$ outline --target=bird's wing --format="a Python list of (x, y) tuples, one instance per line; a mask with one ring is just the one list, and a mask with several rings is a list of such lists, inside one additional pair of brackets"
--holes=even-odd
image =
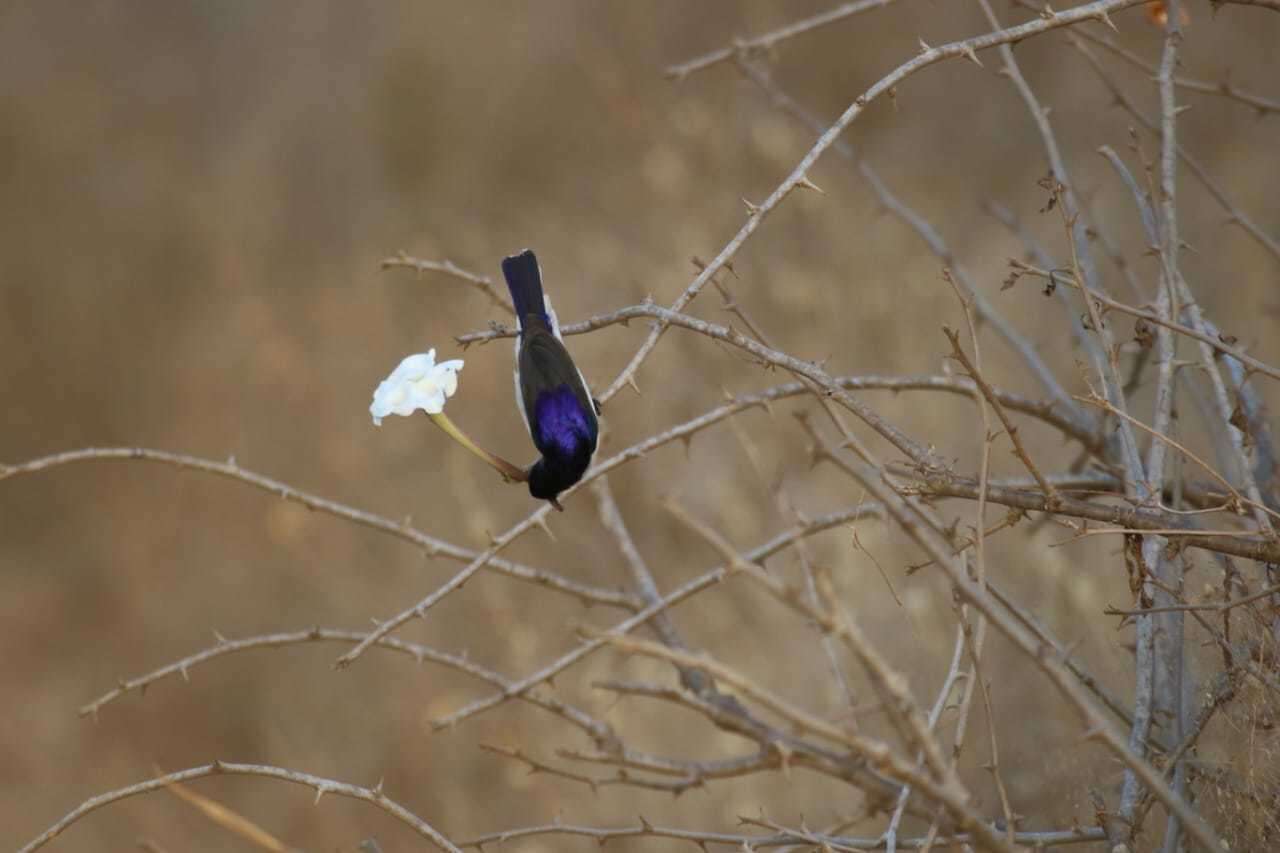
[(524, 412), (530, 415), (536, 411), (535, 404), (540, 394), (565, 386), (569, 386), (594, 429), (596, 418), (594, 405), (582, 375), (562, 343), (543, 324), (532, 324), (522, 333), (518, 359), (520, 386)]

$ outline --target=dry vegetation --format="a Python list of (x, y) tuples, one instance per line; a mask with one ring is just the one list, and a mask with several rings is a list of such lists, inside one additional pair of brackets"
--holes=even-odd
[[(0, 337), (6, 416), (0, 443), (0, 639), (4, 652), (0, 819), (5, 843), (25, 849), (593, 850), (740, 849), (1274, 849), (1280, 842), (1280, 537), (1280, 484), (1270, 420), (1278, 389), (1280, 10), (1274, 0), (1161, 3), (1109, 0), (1046, 9), (1007, 0), (868, 0), (844, 4), (21, 4), (0, 17), (6, 76)], [(449, 415), (508, 459), (532, 456), (510, 393), (510, 342), (497, 259), (526, 245), (536, 247), (574, 354), (604, 405), (605, 437), (595, 466), (559, 515), (500, 480), (421, 417), (371, 427), (368, 392), (403, 354), (432, 348), (467, 360)]]

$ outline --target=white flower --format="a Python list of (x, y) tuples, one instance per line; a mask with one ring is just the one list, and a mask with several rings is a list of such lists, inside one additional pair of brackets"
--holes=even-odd
[(457, 374), (465, 363), (457, 359), (435, 364), (435, 348), (426, 353), (411, 355), (404, 359), (386, 379), (382, 381), (374, 392), (370, 412), (375, 425), (380, 425), (383, 417), (392, 414), (407, 416), (420, 409), (430, 415), (442, 414), (447, 397), (454, 395), (458, 383)]

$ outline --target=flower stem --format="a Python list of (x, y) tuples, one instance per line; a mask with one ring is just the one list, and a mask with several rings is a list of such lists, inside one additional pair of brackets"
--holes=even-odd
[(433, 422), (458, 443), (498, 471), (505, 481), (526, 482), (528, 477), (525, 471), (502, 458), (485, 450), (478, 445), (442, 412), (437, 414), (428, 414)]

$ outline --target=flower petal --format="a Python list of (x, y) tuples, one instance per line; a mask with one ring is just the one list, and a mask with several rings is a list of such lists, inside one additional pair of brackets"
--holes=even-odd
[(380, 425), (383, 417), (392, 414), (407, 416), (420, 409), (429, 414), (442, 413), (447, 398), (455, 393), (458, 385), (457, 373), (465, 363), (457, 358), (435, 365), (435, 349), (426, 352), (407, 356), (374, 391), (370, 412), (375, 425)]

